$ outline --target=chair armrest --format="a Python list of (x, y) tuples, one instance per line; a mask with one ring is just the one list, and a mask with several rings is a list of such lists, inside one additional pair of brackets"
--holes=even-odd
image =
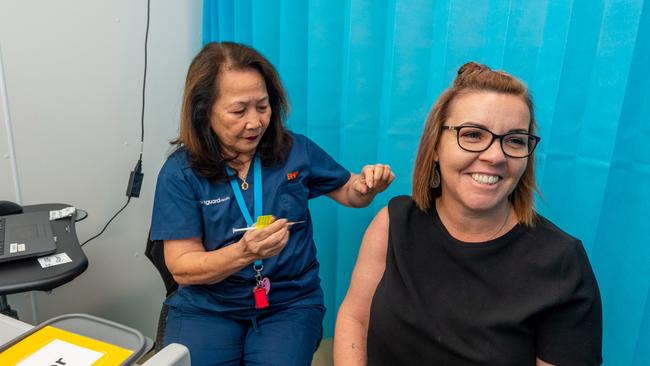
[(183, 345), (175, 343), (171, 343), (165, 347), (144, 363), (141, 366), (191, 366), (189, 350)]

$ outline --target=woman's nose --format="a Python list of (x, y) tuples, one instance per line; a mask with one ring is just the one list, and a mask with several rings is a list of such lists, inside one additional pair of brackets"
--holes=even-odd
[(480, 158), (484, 160), (488, 160), (494, 162), (501, 162), (506, 161), (506, 156), (502, 148), (501, 143), (501, 139), (495, 138), (490, 146), (484, 151), (480, 153)]
[(255, 111), (256, 112), (249, 113), (249, 116), (246, 123), (246, 128), (253, 130), (260, 128), (262, 125), (262, 120), (263, 116), (259, 113)]

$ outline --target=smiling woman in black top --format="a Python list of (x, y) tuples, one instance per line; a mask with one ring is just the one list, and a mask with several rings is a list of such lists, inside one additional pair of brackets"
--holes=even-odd
[(438, 99), (428, 117), (418, 151), (413, 181), (413, 196), (396, 197), (379, 212), (366, 231), (350, 286), (337, 317), (334, 352), (336, 365), (597, 365), (601, 363), (602, 322), (600, 297), (596, 280), (581, 242), (567, 234), (533, 210), (533, 192), (537, 190), (534, 174), (534, 150), (540, 138), (534, 135), (536, 128), (531, 97), (525, 85), (507, 73), (469, 62), (461, 67), (453, 84)]

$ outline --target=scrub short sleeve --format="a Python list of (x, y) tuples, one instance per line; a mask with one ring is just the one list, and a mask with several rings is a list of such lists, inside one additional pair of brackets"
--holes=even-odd
[(159, 174), (156, 187), (152, 217), (151, 240), (172, 240), (203, 236), (201, 212), (199, 203), (188, 179), (183, 173), (183, 169), (171, 158), (164, 165)]
[(307, 151), (309, 159), (310, 169), (310, 178), (308, 184), (310, 192), (309, 198), (315, 198), (333, 191), (346, 183), (350, 177), (350, 172), (337, 162), (314, 142), (306, 138), (307, 142)]
[(539, 358), (551, 364), (564, 365), (587, 366), (598, 365), (602, 363), (601, 349), (602, 339), (602, 306), (598, 286), (583, 245), (579, 242), (565, 254), (558, 286), (560, 302), (555, 306), (543, 313), (539, 320), (537, 332), (537, 350)]

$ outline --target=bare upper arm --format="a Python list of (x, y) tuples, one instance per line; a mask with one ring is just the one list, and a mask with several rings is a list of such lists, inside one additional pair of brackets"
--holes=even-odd
[(350, 313), (354, 317), (365, 322), (369, 316), (370, 306), (373, 297), (378, 284), (382, 277), (385, 269), (386, 258), (388, 243), (388, 237), (389, 219), (387, 207), (383, 207), (378, 213), (368, 227), (364, 235), (359, 253), (352, 276), (351, 282), (344, 301), (346, 308)]
[(206, 252), (200, 237), (191, 238), (174, 240), (164, 240), (164, 251), (165, 263), (169, 271), (174, 274), (179, 264), (179, 260), (184, 255), (188, 253), (199, 252)]

